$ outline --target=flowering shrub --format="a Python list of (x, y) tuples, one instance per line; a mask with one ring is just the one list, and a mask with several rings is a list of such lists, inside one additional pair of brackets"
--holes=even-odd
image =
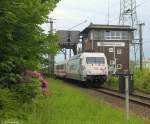
[(23, 79), (21, 83), (17, 83), (17, 84), (12, 86), (11, 89), (11, 91), (15, 93), (15, 96), (18, 101), (23, 104), (26, 103), (32, 103), (33, 101), (40, 92), (40, 80), (42, 76), (41, 75), (39, 72), (30, 70), (24, 70), (26, 71), (22, 72), (22, 75)]
[(41, 76), (41, 74), (39, 72), (30, 70), (26, 70), (24, 74), (24, 76), (33, 77), (40, 78)]
[[(40, 72), (30, 70), (27, 70), (24, 72), (24, 76), (29, 78), (28, 82), (30, 82), (31, 82), (31, 78), (37, 78), (37, 81), (38, 79), (41, 83), (41, 87), (44, 88), (48, 88), (48, 80), (44, 79), (44, 77), (42, 77), (41, 73), (38, 73)], [(26, 79), (26, 78), (25, 77), (25, 79)], [(29, 80), (30, 80), (30, 81), (29, 81)]]
[(41, 82), (42, 83), (42, 87), (43, 87), (47, 88), (48, 86), (48, 80), (44, 79), (42, 79)]

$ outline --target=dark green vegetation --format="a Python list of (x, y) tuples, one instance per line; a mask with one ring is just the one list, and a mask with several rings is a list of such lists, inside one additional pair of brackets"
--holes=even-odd
[[(134, 75), (134, 85), (135, 89), (146, 92), (146, 93), (150, 93), (150, 69), (142, 69), (144, 70), (135, 69), (133, 73)], [(118, 77), (114, 76), (111, 76), (111, 74), (108, 78), (108, 79), (104, 85), (106, 86), (114, 89), (118, 89), (119, 82)]]
[(106, 82), (103, 84), (107, 87), (109, 87), (114, 89), (118, 89), (119, 85), (119, 80), (117, 76), (109, 75)]
[(58, 48), (57, 45), (57, 38), (56, 34), (45, 34), (40, 25), (47, 22), (49, 12), (55, 8), (56, 4), (59, 0), (0, 0), (0, 119), (23, 118), (25, 119), (25, 109), (27, 105), (33, 103), (33, 102), (39, 92), (39, 80), (36, 78), (25, 79), (22, 74), (25, 70), (29, 69), (32, 70), (36, 70), (40, 69), (42, 64), (48, 63), (48, 60), (42, 56), (49, 53), (54, 54), (56, 53)]
[(134, 76), (135, 88), (142, 91), (149, 93), (150, 93), (150, 69), (144, 69), (141, 71), (137, 69), (134, 71)]
[[(33, 107), (33, 111), (29, 116), (29, 120), (25, 121), (26, 124), (30, 123), (31, 124), (125, 124), (125, 115), (123, 111), (117, 108), (113, 108), (102, 100), (95, 98), (84, 93), (77, 89), (76, 89), (64, 84), (63, 81), (51, 79), (49, 79), (49, 88), (52, 93), (52, 96), (48, 97), (38, 97), (40, 98), (36, 101), (36, 105)], [(132, 115), (130, 118), (130, 120), (129, 124), (149, 124), (149, 122), (143, 120), (136, 117)]]

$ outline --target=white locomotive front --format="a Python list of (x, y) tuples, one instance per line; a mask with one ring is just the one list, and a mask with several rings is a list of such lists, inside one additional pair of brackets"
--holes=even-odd
[(82, 53), (73, 57), (66, 61), (56, 64), (55, 69), (55, 75), (62, 78), (65, 78), (77, 80), (88, 83), (89, 84), (97, 84), (95, 85), (99, 86), (104, 83), (104, 82), (107, 78), (108, 74), (108, 67), (106, 57), (104, 53), (93, 53), (85, 52), (87, 53)]
[(82, 53), (80, 54), (75, 56), (68, 60), (67, 64), (66, 73), (66, 77), (69, 78), (86, 82), (95, 83), (99, 85), (100, 85), (107, 79), (108, 73), (108, 67), (106, 57), (104, 54), (105, 53)]

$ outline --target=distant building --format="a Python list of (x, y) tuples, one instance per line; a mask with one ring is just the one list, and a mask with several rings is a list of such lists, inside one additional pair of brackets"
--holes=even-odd
[(92, 24), (92, 23), (82, 31), (81, 34), (83, 38), (82, 45), (82, 52), (104, 52), (107, 58), (107, 59), (109, 66), (109, 71), (115, 73), (124, 72), (128, 72), (129, 70), (129, 43), (131, 43), (133, 38), (133, 30), (130, 26), (122, 25), (104, 25)]

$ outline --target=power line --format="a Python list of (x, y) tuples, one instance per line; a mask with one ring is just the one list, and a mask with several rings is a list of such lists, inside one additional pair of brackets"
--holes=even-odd
[(72, 30), (72, 29), (81, 25), (87, 22), (87, 20), (84, 20), (84, 21), (68, 29), (68, 30)]

